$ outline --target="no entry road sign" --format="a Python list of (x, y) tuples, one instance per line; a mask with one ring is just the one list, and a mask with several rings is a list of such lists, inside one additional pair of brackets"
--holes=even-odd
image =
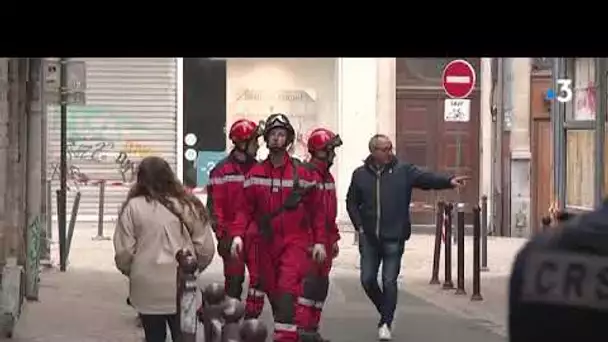
[(474, 88), (476, 80), (476, 74), (474, 69), (471, 64), (464, 60), (454, 60), (447, 64), (443, 71), (442, 82), (443, 87), (447, 95), (451, 98), (461, 99), (468, 97)]

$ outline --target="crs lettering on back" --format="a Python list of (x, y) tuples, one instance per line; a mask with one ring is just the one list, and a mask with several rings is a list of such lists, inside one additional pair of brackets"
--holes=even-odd
[(608, 257), (602, 257), (570, 253), (542, 252), (530, 252), (525, 261), (523, 283), (521, 301), (551, 304), (585, 308), (590, 308), (608, 311)]

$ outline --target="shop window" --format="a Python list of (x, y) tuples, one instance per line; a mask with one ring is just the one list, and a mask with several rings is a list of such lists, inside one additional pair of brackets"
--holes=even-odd
[(573, 81), (573, 87), (574, 97), (571, 105), (567, 106), (567, 120), (582, 121), (589, 121), (595, 119), (596, 105), (595, 68), (595, 58), (576, 58), (573, 63), (568, 63), (572, 66), (570, 68)]
[[(306, 58), (240, 59), (236, 58), (227, 60), (227, 108), (228, 114), (227, 121), (231, 123), (238, 118), (248, 118), (255, 121), (264, 120), (272, 113), (282, 112), (288, 115), (296, 131), (296, 140), (293, 146), (293, 155), (301, 159), (306, 159), (308, 155), (306, 144), (310, 131), (320, 125), (332, 128), (337, 124), (336, 59), (332, 58)], [(258, 158), (265, 158), (269, 151), (262, 145), (258, 154)]]
[(594, 205), (594, 169), (595, 165), (594, 150), (594, 131), (590, 130), (567, 130), (566, 153), (566, 206), (575, 209), (591, 209)]

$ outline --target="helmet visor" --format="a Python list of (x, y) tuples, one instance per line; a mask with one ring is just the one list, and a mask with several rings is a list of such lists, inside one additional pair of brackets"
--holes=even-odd
[(338, 147), (342, 145), (343, 143), (343, 142), (340, 136), (337, 134), (328, 142), (327, 147), (329, 149), (333, 149)]
[(288, 126), (289, 124), (289, 122), (285, 115), (277, 115), (270, 119), (268, 123), (269, 129), (270, 127), (281, 126)]
[(293, 135), (294, 133), (293, 127), (291, 125), (288, 118), (282, 114), (274, 114), (267, 119), (263, 132), (264, 138), (266, 139), (268, 135), (273, 129), (278, 128), (282, 128), (288, 131), (289, 135)]

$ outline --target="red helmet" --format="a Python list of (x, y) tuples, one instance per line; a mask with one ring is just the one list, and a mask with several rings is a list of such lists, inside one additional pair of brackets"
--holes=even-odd
[(246, 119), (240, 119), (235, 122), (231, 126), (229, 134), (229, 138), (235, 143), (244, 142), (254, 139), (260, 136), (261, 134), (260, 126), (254, 122), (250, 120)]
[(340, 136), (327, 129), (323, 128), (318, 128), (313, 130), (308, 139), (307, 145), (309, 152), (313, 152), (325, 150), (341, 146), (342, 142)]

